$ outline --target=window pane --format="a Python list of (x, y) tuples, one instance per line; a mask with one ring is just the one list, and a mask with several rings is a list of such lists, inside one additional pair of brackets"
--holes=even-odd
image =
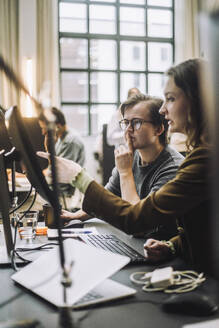
[(88, 78), (87, 73), (81, 72), (62, 72), (61, 75), (61, 83), (62, 101), (65, 102), (87, 102), (88, 100)]
[(164, 71), (171, 66), (173, 58), (172, 57), (172, 45), (167, 43), (154, 43), (150, 42), (152, 43), (148, 43), (148, 64), (149, 70), (154, 71)]
[(117, 63), (116, 65), (117, 51), (116, 46), (116, 42), (111, 40), (91, 40), (90, 45), (90, 52), (91, 68), (98, 69), (116, 69)]
[(140, 5), (145, 4), (145, 0), (120, 0), (120, 3), (131, 4), (136, 4)]
[(122, 73), (121, 76), (121, 83), (120, 81), (121, 87), (121, 91), (120, 89), (121, 95), (121, 102), (125, 101), (127, 98), (128, 90), (131, 88), (135, 87), (139, 89), (142, 93), (145, 93), (146, 91), (146, 81), (145, 74), (141, 73)]
[(115, 34), (116, 32), (115, 13), (116, 15), (115, 8), (116, 7), (112, 6), (90, 5), (90, 33), (107, 34)]
[(163, 74), (148, 74), (148, 94), (154, 96), (158, 96), (163, 98), (163, 92), (165, 79), (165, 75)]
[(145, 12), (143, 8), (123, 7), (121, 8), (120, 9), (120, 34), (125, 35), (129, 35), (144, 36), (145, 34)]
[(117, 80), (116, 75), (115, 73), (101, 72), (93, 72), (95, 73), (91, 73), (91, 101), (94, 102), (117, 102)]
[(145, 51), (145, 44), (144, 42), (126, 41), (121, 41), (120, 44), (120, 66), (122, 70), (145, 70), (145, 62), (146, 58)]
[[(102, 3), (103, 2), (111, 2), (113, 3), (117, 0), (101, 0)], [(91, 0), (94, 2), (99, 2), (100, 0)]]
[(158, 6), (169, 7), (173, 6), (172, 5), (172, 0), (148, 0), (147, 4), (148, 2), (148, 5)]
[(102, 130), (102, 125), (109, 122), (112, 116), (116, 109), (116, 106), (114, 105), (95, 105), (91, 107), (91, 114), (92, 130), (94, 134), (100, 133)]
[(149, 9), (148, 12), (148, 34), (149, 36), (162, 37), (172, 37), (172, 15), (171, 11), (167, 10), (163, 10)]
[(62, 110), (65, 116), (66, 120), (66, 122), (69, 128), (72, 128), (78, 131), (80, 135), (81, 134), (86, 135), (88, 132), (88, 107), (84, 105), (63, 105), (62, 108)]
[(63, 32), (79, 32), (83, 33), (87, 32), (87, 28), (86, 21), (87, 17), (86, 6), (85, 4), (62, 3), (60, 3), (60, 31)]
[(61, 38), (60, 41), (60, 46), (61, 66), (63, 68), (85, 68), (85, 70), (88, 66), (87, 61), (87, 40), (85, 39), (62, 38)]

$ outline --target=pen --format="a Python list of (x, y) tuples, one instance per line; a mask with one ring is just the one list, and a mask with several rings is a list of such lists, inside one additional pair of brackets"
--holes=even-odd
[(91, 231), (76, 231), (78, 232), (74, 231), (66, 231), (62, 230), (62, 233), (65, 234), (89, 234), (93, 232)]

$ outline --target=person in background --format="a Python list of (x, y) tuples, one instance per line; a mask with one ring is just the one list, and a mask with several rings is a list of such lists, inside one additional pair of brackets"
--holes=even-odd
[[(168, 241), (160, 241), (153, 239), (147, 240), (144, 246), (147, 258), (155, 262), (168, 259), (174, 254), (182, 255), (187, 261), (191, 263), (199, 270), (208, 270), (210, 256), (208, 248), (209, 238), (209, 221), (211, 213), (210, 209), (212, 196), (209, 188), (209, 184), (213, 178), (210, 162), (212, 152), (209, 142), (209, 129), (201, 99), (202, 95), (200, 89), (200, 74), (205, 62), (200, 59), (191, 59), (170, 68), (166, 73), (168, 78), (165, 85), (164, 92), (165, 100), (159, 112), (168, 120), (170, 132), (177, 132), (184, 133), (187, 137), (187, 143), (188, 154), (178, 170), (176, 177), (138, 203), (133, 205), (114, 195), (97, 183), (77, 164), (69, 161), (65, 162), (62, 158), (57, 158), (57, 165), (60, 181), (70, 182), (84, 193), (82, 208), (86, 212), (102, 219), (129, 234), (148, 230), (160, 224), (168, 225), (170, 222), (177, 221), (178, 227), (178, 235)], [(46, 153), (40, 156), (48, 157)]]
[[(83, 166), (85, 162), (85, 151), (83, 142), (75, 131), (71, 129), (71, 130), (67, 127), (66, 120), (64, 114), (58, 109), (52, 106), (52, 112), (55, 117), (55, 149), (56, 155), (73, 161)], [(80, 198), (79, 194), (75, 195), (75, 189), (72, 185), (68, 184), (60, 184), (60, 189), (63, 201), (63, 204), (66, 209), (68, 208), (70, 209), (72, 208), (71, 201), (74, 194), (75, 196), (74, 203), (73, 207), (76, 207), (74, 205), (78, 203)], [(39, 118), (39, 124), (41, 128), (42, 133), (45, 137), (44, 142), (44, 146), (46, 150), (48, 149), (47, 144), (48, 143), (47, 136), (47, 125), (45, 119), (42, 114)]]
[[(151, 193), (157, 190), (176, 175), (177, 170), (184, 157), (167, 145), (167, 134), (168, 126), (167, 122), (162, 115), (160, 115), (159, 110), (163, 103), (162, 99), (141, 94), (136, 94), (124, 102), (120, 108), (122, 120), (120, 122), (121, 129), (128, 143), (128, 147), (121, 144), (115, 151), (115, 159), (116, 167), (112, 170), (112, 175), (105, 187), (107, 189), (116, 195), (133, 204), (144, 198)], [(146, 238), (153, 236), (160, 239), (165, 239), (175, 235), (177, 231), (175, 222), (167, 227), (160, 225), (151, 231), (147, 231)], [(66, 211), (62, 211), (62, 218), (67, 219), (78, 219), (82, 220), (90, 218), (88, 214), (81, 210), (75, 213), (71, 213)]]
[[(107, 141), (108, 145), (113, 146), (116, 148), (120, 145), (125, 144), (124, 134), (120, 127), (119, 122), (121, 119), (121, 113), (119, 109), (115, 111), (110, 120), (107, 126)], [(127, 99), (133, 96), (141, 93), (139, 89), (134, 87), (128, 90)]]

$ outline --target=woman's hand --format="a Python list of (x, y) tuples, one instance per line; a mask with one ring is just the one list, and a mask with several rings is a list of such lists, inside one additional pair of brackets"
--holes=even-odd
[(152, 262), (156, 262), (167, 259), (171, 256), (171, 252), (170, 248), (165, 242), (156, 240), (154, 239), (148, 239), (144, 245), (144, 253), (148, 260)]
[(128, 134), (126, 139), (127, 141), (127, 147), (123, 145), (121, 145), (117, 148), (116, 148), (114, 152), (115, 158), (115, 163), (118, 170), (119, 174), (126, 174), (132, 172), (133, 156), (133, 148), (130, 136)]
[[(55, 156), (57, 172), (58, 178), (58, 182), (61, 183), (71, 184), (75, 179), (80, 172), (81, 172), (82, 168), (80, 165), (70, 160), (60, 157)], [(45, 158), (49, 160), (50, 156), (50, 154), (45, 152), (38, 151), (37, 154), (39, 156), (43, 158)]]

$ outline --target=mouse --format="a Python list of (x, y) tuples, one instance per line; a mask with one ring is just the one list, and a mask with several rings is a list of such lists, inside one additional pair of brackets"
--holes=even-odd
[(176, 294), (171, 296), (166, 300), (162, 303), (162, 309), (166, 312), (171, 313), (175, 313), (191, 315), (198, 316), (208, 316), (214, 314), (218, 309), (218, 307), (216, 303), (208, 296), (204, 294), (185, 293), (183, 294)]
[(69, 221), (69, 219), (65, 224), (65, 221), (62, 228), (83, 228), (84, 226), (84, 222), (79, 220), (73, 220)]

